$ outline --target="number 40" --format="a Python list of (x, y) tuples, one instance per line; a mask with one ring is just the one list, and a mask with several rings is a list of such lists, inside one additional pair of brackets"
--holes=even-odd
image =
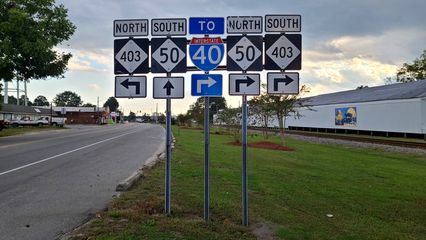
[[(206, 58), (205, 51), (205, 46), (200, 46), (192, 58), (194, 60), (200, 60), (201, 62), (201, 64), (205, 64), (206, 59), (208, 58), (209, 63), (214, 64), (218, 64), (221, 60), (222, 56), (221, 55), (221, 51), (220, 47), (216, 45), (213, 45), (209, 47), (207, 52), (207, 56)], [(216, 51), (216, 57), (214, 60), (213, 57), (213, 51)]]

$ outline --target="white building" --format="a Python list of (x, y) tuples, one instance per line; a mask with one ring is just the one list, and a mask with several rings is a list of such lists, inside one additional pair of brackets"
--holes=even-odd
[(295, 129), (319, 131), (351, 131), (367, 131), (372, 134), (387, 135), (399, 133), (405, 135), (410, 134), (426, 136), (426, 80), (408, 83), (401, 83), (360, 89), (321, 95), (313, 97), (307, 98), (305, 104), (310, 105), (314, 111), (303, 108), (298, 111), (304, 116), (297, 119), (289, 116), (286, 121), (286, 128)]

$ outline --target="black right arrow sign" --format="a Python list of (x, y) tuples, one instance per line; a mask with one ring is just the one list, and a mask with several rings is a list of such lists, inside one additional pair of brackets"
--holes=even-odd
[(254, 83), (255, 81), (255, 80), (248, 76), (247, 77), (246, 79), (237, 79), (236, 82), (236, 92), (240, 92), (240, 85), (242, 84), (246, 84), (247, 86), (247, 87)]
[(271, 72), (267, 74), (267, 93), (270, 94), (282, 94), (289, 95), (298, 94), (299, 92), (299, 74), (296, 72)]
[(260, 74), (229, 74), (229, 95), (244, 96), (244, 95), (249, 96), (256, 96), (260, 94)]
[(278, 91), (278, 84), (281, 83), (285, 83), (286, 86), (292, 82), (293, 82), (293, 79), (289, 77), (286, 74), (285, 78), (275, 78), (274, 81), (274, 91)]

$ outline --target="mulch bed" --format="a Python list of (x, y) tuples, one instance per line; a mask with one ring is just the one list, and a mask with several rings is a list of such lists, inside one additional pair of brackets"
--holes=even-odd
[[(256, 148), (267, 149), (283, 151), (295, 151), (295, 149), (284, 146), (282, 146), (279, 144), (271, 142), (265, 141), (260, 141), (262, 142), (257, 142), (248, 144), (248, 147)], [(227, 144), (231, 145), (236, 146), (241, 146), (241, 142), (237, 142), (233, 141), (235, 142), (230, 142)]]

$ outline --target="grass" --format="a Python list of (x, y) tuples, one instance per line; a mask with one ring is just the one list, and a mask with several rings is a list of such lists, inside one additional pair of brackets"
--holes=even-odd
[(15, 127), (6, 128), (1, 131), (0, 132), (0, 137), (4, 137), (8, 136), (19, 135), (32, 132), (37, 132), (53, 130), (63, 129), (65, 128), (55, 127), (37, 127), (26, 126), (22, 127)]
[[(359, 149), (335, 145), (324, 145), (309, 143), (286, 138), (287, 145), (297, 150), (292, 152), (257, 149), (249, 149), (249, 199), (250, 227), (241, 227), (241, 148), (226, 144), (233, 139), (227, 135), (211, 134), (211, 221), (206, 223), (202, 220), (203, 202), (203, 135), (200, 130), (174, 129), (177, 141), (172, 160), (172, 216), (168, 217), (163, 214), (164, 162), (145, 172), (145, 178), (130, 191), (113, 201), (108, 207), (108, 211), (100, 213), (94, 222), (82, 230), (83, 235), (73, 239), (99, 239), (104, 240), (123, 239), (256, 239), (254, 231), (259, 224), (266, 226), (277, 239), (426, 239), (426, 156), (388, 153), (375, 149)], [(259, 136), (250, 135), (249, 142), (265, 140)], [(279, 142), (278, 138), (270, 136), (269, 140)]]

